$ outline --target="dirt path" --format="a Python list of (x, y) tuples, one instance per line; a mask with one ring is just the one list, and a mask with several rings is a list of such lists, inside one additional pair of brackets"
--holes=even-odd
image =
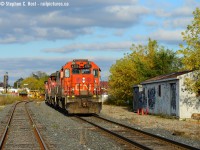
[(192, 139), (200, 140), (200, 120), (187, 119), (187, 120), (170, 119), (164, 118), (158, 116), (148, 115), (139, 115), (136, 113), (128, 111), (129, 110), (125, 107), (113, 106), (107, 105), (103, 105), (103, 109), (102, 109), (101, 113), (109, 116), (110, 117), (114, 118), (128, 121), (128, 123), (129, 123), (140, 126), (142, 128), (155, 128), (164, 129), (170, 131), (172, 134), (177, 135), (188, 137)]

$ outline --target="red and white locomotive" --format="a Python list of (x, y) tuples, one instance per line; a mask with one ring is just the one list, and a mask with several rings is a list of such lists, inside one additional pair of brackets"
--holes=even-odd
[(45, 102), (56, 107), (59, 107), (66, 110), (70, 114), (79, 114), (92, 113), (99, 114), (102, 108), (100, 81), (100, 68), (93, 62), (86, 59), (75, 59), (75, 60), (68, 62), (63, 66), (62, 66), (61, 70), (51, 74), (49, 77), (48, 81), (45, 82)]

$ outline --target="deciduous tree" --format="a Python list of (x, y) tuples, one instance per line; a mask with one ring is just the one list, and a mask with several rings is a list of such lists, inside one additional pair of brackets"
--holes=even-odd
[(200, 10), (199, 8), (195, 8), (197, 9), (193, 12), (194, 18), (190, 25), (187, 26), (187, 28), (183, 33), (182, 31), (183, 41), (186, 42), (186, 45), (180, 45), (181, 49), (179, 52), (179, 53), (183, 54), (183, 60), (184, 68), (190, 70), (197, 70), (196, 79), (192, 81), (194, 82), (188, 85), (191, 85), (190, 89), (191, 89), (198, 94), (200, 94)]
[(116, 63), (112, 65), (113, 66), (109, 69), (111, 74), (109, 78), (109, 92), (113, 97), (116, 101), (116, 103), (122, 102), (132, 101), (133, 91), (133, 86), (134, 84), (138, 84), (143, 81), (147, 79), (158, 75), (165, 74), (175, 71), (179, 69), (178, 57), (177, 59), (176, 53), (171, 50), (165, 49), (164, 47), (157, 45), (157, 41), (149, 39), (148, 44), (146, 45), (137, 45), (137, 46), (133, 44), (131, 48), (130, 48), (132, 53), (126, 55), (121, 59), (116, 61)]

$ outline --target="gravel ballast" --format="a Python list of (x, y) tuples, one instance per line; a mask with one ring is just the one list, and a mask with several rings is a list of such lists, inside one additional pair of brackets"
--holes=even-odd
[[(83, 149), (87, 150), (94, 149), (107, 149), (111, 150), (122, 149), (124, 148), (117, 142), (108, 137), (105, 136), (94, 127), (88, 124), (76, 119), (72, 116), (68, 116), (64, 113), (62, 113), (47, 105), (43, 102), (32, 102), (28, 104), (34, 119), (41, 133), (48, 145), (50, 149), (57, 149), (61, 150), (74, 149)], [(128, 111), (126, 107), (119, 107), (115, 106), (103, 105), (103, 109), (99, 115), (108, 119), (134, 127), (160, 136), (199, 148), (200, 148), (200, 122), (193, 120), (186, 120), (182, 121), (175, 119), (170, 119), (162, 118), (157, 116), (149, 115), (138, 115), (135, 113)], [(0, 121), (4, 120), (12, 105), (10, 105), (0, 110)]]
[(51, 146), (50, 148), (53, 149), (65, 150), (70, 149), (68, 150), (75, 149), (87, 149), (85, 150), (94, 149), (107, 149), (111, 150), (122, 149), (120, 145), (115, 142), (107, 137), (103, 136), (92, 126), (75, 119), (75, 118), (71, 116), (67, 116), (64, 114), (50, 107), (43, 102), (41, 103), (34, 103), (34, 102), (29, 104), (29, 107), (34, 115), (34, 119), (38, 122), (35, 124), (39, 124), (39, 126), (42, 126), (41, 133)]

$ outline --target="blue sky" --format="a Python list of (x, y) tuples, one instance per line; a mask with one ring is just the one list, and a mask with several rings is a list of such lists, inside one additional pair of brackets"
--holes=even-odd
[[(39, 71), (43, 71), (49, 74), (61, 68), (66, 62), (76, 58), (86, 58), (95, 62), (101, 67), (102, 73), (102, 80), (107, 80), (109, 75), (109, 67), (118, 59), (122, 58), (124, 54), (130, 51), (131, 44), (146, 44), (149, 38), (157, 40), (159, 44), (171, 49), (175, 51), (179, 49), (179, 45), (182, 41), (181, 32), (185, 30), (187, 25), (191, 23), (193, 17), (192, 13), (196, 7), (200, 7), (200, 2), (197, 0), (123, 0), (75, 0), (48, 0), (52, 2), (68, 2), (70, 6), (58, 7), (39, 7), (40, 2), (46, 2), (42, 0), (35, 0), (38, 6), (32, 7), (24, 6), (18, 7), (0, 6), (0, 65), (0, 81), (3, 81), (3, 76), (7, 71), (9, 75), (9, 84), (14, 84), (12, 83), (21, 77), (25, 78), (33, 72)], [(9, 2), (24, 2), (20, 0), (6, 0)], [(7, 2), (2, 0), (0, 2)]]

